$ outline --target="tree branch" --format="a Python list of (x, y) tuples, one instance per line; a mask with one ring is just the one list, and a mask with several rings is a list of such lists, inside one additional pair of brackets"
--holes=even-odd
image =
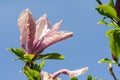
[(102, 4), (100, 0), (96, 0), (101, 6)]

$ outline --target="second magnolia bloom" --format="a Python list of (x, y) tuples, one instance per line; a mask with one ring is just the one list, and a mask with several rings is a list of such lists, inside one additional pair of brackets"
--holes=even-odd
[(58, 30), (62, 23), (62, 21), (59, 22), (55, 24), (52, 28), (51, 30), (50, 26), (50, 22), (49, 22), (46, 14), (45, 14), (42, 16), (36, 21), (35, 20), (32, 14), (29, 9), (26, 9), (26, 10), (22, 12), (18, 20), (18, 24), (20, 32), (20, 40), (22, 48), (25, 52), (29, 54), (33, 53), (33, 54), (37, 55), (43, 51), (44, 49), (53, 44), (60, 41), (68, 38), (72, 36), (73, 36), (73, 33), (72, 32), (64, 31), (58, 31)]
[(75, 77), (83, 74), (87, 72), (88, 71), (88, 67), (84, 67), (84, 68), (72, 71), (71, 71), (67, 69), (62, 69), (58, 71), (53, 74), (49, 74), (48, 72), (42, 71), (42, 75), (41, 73), (42, 77), (42, 80), (61, 80), (61, 79), (57, 77), (61, 74), (65, 74), (69, 76), (70, 77)]

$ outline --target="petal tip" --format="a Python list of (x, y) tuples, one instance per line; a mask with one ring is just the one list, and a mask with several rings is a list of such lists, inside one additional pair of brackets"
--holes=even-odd
[(47, 17), (47, 13), (45, 13), (35, 22), (38, 23), (42, 20), (48, 20)]
[(22, 12), (19, 17), (20, 17), (26, 14), (32, 14), (30, 10), (31, 9), (26, 8), (28, 9), (26, 9), (23, 11)]
[(88, 71), (88, 67), (84, 67), (84, 68), (72, 71), (71, 70), (70, 76), (75, 76), (75, 77), (85, 73)]
[(40, 18), (42, 19), (47, 18), (47, 13), (44, 13)]
[(63, 24), (61, 23), (63, 23), (63, 19), (61, 19), (59, 23)]

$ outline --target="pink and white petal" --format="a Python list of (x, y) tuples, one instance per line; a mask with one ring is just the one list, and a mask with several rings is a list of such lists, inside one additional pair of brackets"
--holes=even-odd
[(43, 37), (42, 39), (37, 41), (37, 43), (36, 43), (34, 48), (33, 49), (33, 53), (35, 53), (37, 49), (41, 46), (41, 44), (44, 39)]
[(19, 17), (18, 20), (18, 25), (20, 33), (20, 40), (21, 46), (25, 51), (26, 49), (26, 40), (27, 38), (26, 39), (27, 34), (26, 31), (26, 27), (24, 23), (25, 23), (25, 19), (26, 19), (24, 15), (25, 14), (24, 10)]
[(26, 31), (23, 27), (20, 32), (21, 32), (20, 35), (20, 42), (22, 49), (26, 52), (27, 52), (26, 45)]
[(54, 80), (52, 77), (48, 72), (43, 71), (41, 72), (42, 80)]
[[(32, 14), (29, 9), (27, 9), (24, 11), (23, 12), (20, 16), (18, 20), (18, 24), (21, 35), (20, 34), (21, 38), (20, 36), (21, 42), (21, 44), (24, 46), (25, 50), (28, 50), (27, 52), (30, 53), (32, 53), (33, 46), (33, 42), (35, 38), (35, 34), (36, 28), (34, 17), (33, 18)], [(27, 46), (27, 49), (26, 48)]]
[(80, 69), (72, 71), (71, 71), (67, 69), (62, 69), (58, 71), (53, 74), (52, 75), (53, 79), (57, 78), (60, 74), (65, 74), (71, 77), (75, 77), (80, 75), (83, 74), (88, 71), (88, 67), (86, 67), (81, 69)]
[(62, 19), (61, 21), (55, 24), (52, 29), (48, 32), (46, 36), (49, 36), (57, 32), (63, 21)]
[(43, 42), (42, 42), (40, 47), (35, 51), (35, 55), (37, 55), (46, 48), (51, 45), (56, 43), (60, 41), (68, 38), (74, 35), (73, 34), (72, 32), (64, 31), (60, 31), (50, 36), (44, 37), (44, 38)]
[(47, 33), (50, 27), (50, 23), (49, 22), (46, 14), (45, 14), (43, 15), (42, 15), (36, 23), (36, 31), (34, 43), (34, 48), (35, 46), (35, 45), (37, 42), (39, 40)]
[(88, 67), (86, 67), (84, 68), (72, 71), (69, 72), (69, 76), (74, 76), (75, 77), (85, 73), (88, 71)]
[(53, 74), (52, 75), (53, 79), (56, 79), (60, 74), (64, 74), (69, 75), (69, 72), (71, 72), (67, 69), (62, 69), (58, 71), (57, 71)]

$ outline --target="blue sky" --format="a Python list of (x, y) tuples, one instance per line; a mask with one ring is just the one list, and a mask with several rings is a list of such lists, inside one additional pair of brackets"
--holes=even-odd
[[(8, 0), (4, 0), (0, 2), (0, 27), (1, 25), (0, 34), (0, 66), (0, 76), (1, 80), (27, 80), (26, 78), (23, 74), (19, 72), (22, 67), (23, 67), (24, 63), (20, 61), (13, 61), (13, 59), (17, 57), (6, 49), (9, 48), (20, 48), (19, 37), (19, 31), (17, 25), (17, 19), (21, 12), (27, 8), (29, 8), (34, 16), (35, 16), (36, 21), (42, 14), (47, 13), (49, 21), (51, 22), (51, 25), (63, 19), (63, 23), (61, 27), (60, 26), (60, 30), (65, 30), (74, 32), (74, 36), (71, 38), (53, 45), (45, 50), (44, 53), (53, 52), (58, 52), (64, 55), (67, 58), (63, 61), (54, 61), (56, 60), (47, 61), (43, 70), (50, 72), (48, 73), (53, 73), (58, 70), (63, 68), (67, 68), (68, 69), (73, 70), (81, 68), (88, 66), (89, 68), (88, 72), (86, 74), (79, 76), (79, 80), (86, 80), (87, 75), (91, 74), (94, 77), (101, 79), (113, 80), (109, 73), (107, 69), (108, 65), (106, 64), (98, 64), (97, 61), (102, 58), (106, 57), (111, 58), (111, 56), (108, 42), (108, 38), (106, 38), (105, 33), (105, 32), (110, 28), (103, 25), (97, 25), (97, 22), (103, 17), (99, 15), (95, 9), (96, 5), (97, 7), (97, 2), (94, 0), (43, 0), (11, 0), (13, 1)], [(63, 76), (60, 77), (65, 78), (61, 80), (69, 80), (67, 76), (62, 75)], [(117, 75), (117, 70), (119, 69), (115, 69)]]

